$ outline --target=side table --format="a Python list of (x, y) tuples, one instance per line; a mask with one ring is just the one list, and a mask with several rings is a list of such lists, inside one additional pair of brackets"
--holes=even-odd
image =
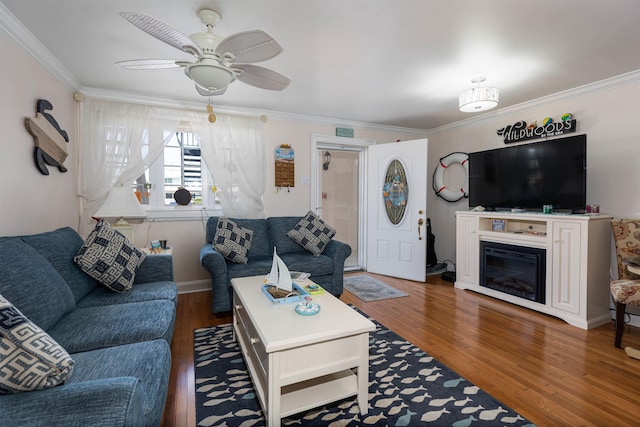
[(151, 248), (146, 247), (144, 248), (140, 248), (140, 250), (144, 252), (148, 255), (172, 255), (172, 248), (161, 249), (153, 250), (153, 252)]

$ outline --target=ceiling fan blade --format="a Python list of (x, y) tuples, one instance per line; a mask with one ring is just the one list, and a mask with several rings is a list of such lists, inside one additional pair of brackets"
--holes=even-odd
[(176, 48), (195, 55), (202, 55), (201, 48), (187, 36), (168, 25), (148, 15), (139, 13), (129, 12), (120, 12), (121, 16), (140, 29), (162, 41)]
[(134, 70), (144, 70), (165, 69), (178, 68), (184, 65), (179, 65), (178, 61), (174, 60), (150, 59), (139, 59), (135, 60), (128, 60), (116, 62), (116, 64), (124, 68)]
[(283, 75), (267, 68), (249, 64), (235, 64), (229, 67), (235, 71), (240, 71), (237, 75), (237, 79), (247, 84), (260, 88), (270, 90), (275, 90), (279, 91), (284, 89), (290, 84), (290, 79)]
[[(242, 32), (227, 37), (220, 42), (215, 51), (219, 56), (232, 62), (236, 61), (239, 63), (249, 63), (260, 62), (275, 57), (283, 51), (282, 46), (270, 35), (264, 31), (260, 30), (254, 30), (250, 31)], [(230, 59), (228, 54), (229, 53), (234, 56)]]
[(215, 96), (224, 94), (227, 88), (220, 89), (215, 91), (210, 91), (206, 89), (201, 87), (197, 84), (195, 84), (195, 87), (198, 93), (203, 96)]

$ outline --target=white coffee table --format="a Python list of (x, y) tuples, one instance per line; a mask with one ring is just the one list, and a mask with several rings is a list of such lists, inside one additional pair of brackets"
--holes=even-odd
[(233, 279), (233, 325), (235, 337), (239, 343), (264, 412), (268, 426), (279, 426), (281, 418), (348, 397), (356, 395), (361, 415), (368, 412), (368, 370), (369, 332), (375, 330), (374, 324), (328, 292), (313, 297), (313, 302), (321, 306), (320, 313), (310, 316), (299, 315), (294, 310), (296, 303), (274, 305), (261, 290), (264, 280), (264, 276)]

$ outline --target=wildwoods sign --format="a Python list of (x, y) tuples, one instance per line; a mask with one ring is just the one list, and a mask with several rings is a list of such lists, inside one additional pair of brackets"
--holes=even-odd
[(529, 125), (524, 121), (520, 121), (497, 130), (497, 134), (502, 136), (505, 144), (535, 139), (561, 135), (568, 133), (576, 132), (576, 119), (572, 119), (570, 115), (564, 115), (562, 121), (555, 123), (551, 119), (547, 118), (542, 126), (537, 126), (537, 121)]

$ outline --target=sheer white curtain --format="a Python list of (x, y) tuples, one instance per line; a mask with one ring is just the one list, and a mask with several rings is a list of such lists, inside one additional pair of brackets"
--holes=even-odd
[(263, 125), (258, 118), (218, 115), (215, 123), (209, 123), (205, 114), (197, 113), (190, 113), (187, 119), (190, 123), (193, 131), (200, 137), (201, 154), (208, 168), (212, 173), (214, 181), (219, 189), (221, 207), (225, 216), (239, 218), (265, 218), (265, 213), (262, 198), (265, 191), (265, 184), (266, 176), (265, 165), (266, 161)]
[(177, 129), (180, 121), (184, 119), (184, 112), (170, 109), (87, 98), (80, 106), (80, 160), (79, 187), (80, 195), (83, 199), (83, 212), (81, 216), (79, 231), (85, 236), (93, 226), (92, 216), (103, 203), (109, 190), (115, 185), (129, 185), (146, 170), (149, 166), (162, 152), (165, 145)]

